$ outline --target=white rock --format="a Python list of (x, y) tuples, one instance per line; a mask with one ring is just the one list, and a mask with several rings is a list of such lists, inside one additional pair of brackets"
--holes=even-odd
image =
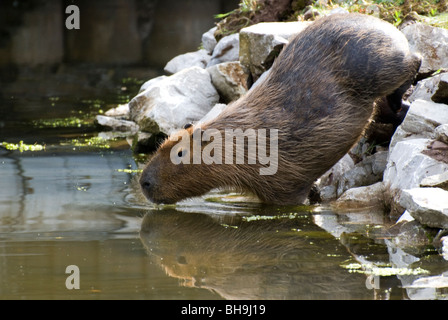
[(156, 86), (157, 83), (162, 81), (168, 77), (164, 75), (161, 76), (157, 77), (149, 80), (144, 83), (141, 87), (139, 91), (139, 93), (140, 93), (144, 92), (147, 88), (151, 87)]
[(319, 178), (316, 182), (316, 186), (319, 190), (322, 201), (328, 201), (333, 199), (337, 197), (337, 187), (342, 176), (347, 172), (354, 168), (354, 160), (347, 154), (338, 161), (335, 165)]
[(212, 120), (218, 116), (227, 106), (226, 104), (218, 103), (201, 119), (198, 122), (198, 124), (201, 124), (209, 121)]
[(126, 103), (127, 104), (123, 104), (119, 105), (115, 108), (110, 109), (107, 111), (105, 113), (106, 116), (111, 117), (129, 118), (129, 113), (130, 113), (129, 109), (129, 105)]
[(240, 47), (239, 36), (240, 38), (239, 32), (231, 35), (223, 37), (217, 44), (214, 49), (210, 60), (206, 66), (209, 67), (220, 63), (232, 61), (239, 61), (239, 53)]
[(349, 189), (342, 194), (332, 205), (336, 208), (350, 208), (369, 207), (373, 207), (382, 208), (384, 205), (384, 187), (382, 182), (377, 182), (377, 183), (367, 186), (358, 187)]
[(324, 174), (320, 177), (316, 184), (318, 187), (322, 187), (330, 185), (337, 183), (342, 176), (348, 171), (352, 169), (355, 165), (353, 159), (347, 154), (339, 160), (335, 165)]
[(434, 72), (442, 68), (448, 68), (448, 30), (427, 25), (420, 23), (415, 23), (407, 26), (401, 30), (408, 40), (411, 51), (420, 53), (423, 58), (422, 64), (419, 73), (425, 74)]
[(114, 130), (118, 131), (122, 131), (134, 133), (138, 132), (139, 128), (139, 127), (135, 122), (131, 121), (123, 120), (112, 117), (97, 115), (96, 118), (96, 122), (100, 125), (106, 127), (112, 128)]
[(321, 201), (328, 201), (333, 199), (337, 197), (337, 188), (339, 181), (344, 174), (355, 166), (354, 162), (350, 155), (346, 154), (345, 156), (338, 161), (335, 165), (319, 178), (316, 182), (316, 186), (319, 190)]
[(438, 103), (446, 103), (448, 100), (448, 73), (442, 73), (435, 76), (424, 79), (418, 82), (408, 99), (409, 103), (419, 99), (431, 101)]
[(431, 138), (435, 129), (442, 124), (448, 124), (448, 105), (436, 103), (424, 100), (415, 100), (410, 107), (405, 118), (400, 126), (398, 127), (391, 140), (390, 148), (394, 148), (397, 142), (408, 139), (423, 138)]
[(327, 202), (333, 200), (337, 198), (337, 187), (334, 185), (327, 185), (329, 186), (325, 186), (319, 189), (319, 195), (322, 202)]
[(389, 185), (392, 190), (399, 189), (407, 189), (419, 187), (423, 179), (429, 176), (439, 174), (448, 170), (448, 164), (436, 160), (429, 156), (422, 153), (432, 141), (428, 139), (413, 139), (398, 142), (389, 154), (388, 162), (383, 178), (384, 183)]
[(240, 55), (239, 59), (242, 65), (251, 73), (255, 81), (263, 73), (267, 70), (266, 66), (271, 64), (277, 54), (290, 39), (293, 36), (301, 31), (312, 22), (264, 22), (245, 28), (240, 31)]
[(420, 184), (421, 187), (436, 187), (448, 190), (448, 171), (439, 174), (427, 177), (422, 180)]
[(412, 189), (406, 189), (402, 191), (399, 201), (400, 205), (408, 210), (412, 217), (413, 217), (422, 224), (437, 228), (448, 228), (448, 191), (438, 188), (414, 188)]
[(405, 211), (396, 222), (397, 224), (401, 222), (410, 222), (416, 220), (410, 215), (409, 211), (405, 210)]
[(217, 29), (217, 27), (214, 27), (212, 28), (202, 35), (202, 47), (210, 54), (212, 53), (217, 43), (216, 39), (214, 35), (214, 34)]
[(211, 76), (212, 82), (215, 87), (226, 103), (230, 102), (238, 99), (247, 92), (247, 74), (243, 70), (239, 61), (234, 61), (232, 62), (228, 62), (222, 63), (212, 66), (207, 69)]
[(441, 238), (442, 250), (441, 248), (442, 254), (442, 258), (443, 256), (444, 260), (448, 261), (448, 236), (445, 236)]
[[(440, 274), (442, 275), (432, 276), (422, 277), (415, 280), (411, 285), (405, 286), (406, 289), (410, 289), (412, 288), (416, 289), (420, 288), (422, 289), (437, 288), (447, 288), (448, 286), (448, 273), (444, 272), (446, 273)], [(437, 295), (434, 293), (433, 299), (436, 299)]]
[(341, 195), (345, 191), (355, 187), (366, 186), (371, 185), (377, 182), (382, 180), (382, 176), (387, 164), (387, 160), (388, 152), (382, 151), (367, 157), (362, 161), (358, 163), (350, 170), (344, 173), (340, 178), (338, 182), (337, 195)]
[(211, 57), (205, 49), (200, 50), (179, 55), (175, 57), (168, 62), (164, 68), (164, 71), (170, 74), (174, 74), (182, 70), (195, 66), (202, 68), (205, 68), (210, 61)]
[(442, 142), (448, 144), (448, 124), (445, 124), (438, 126), (435, 130), (433, 135), (434, 139)]
[(140, 127), (142, 131), (154, 133), (162, 132), (168, 135), (180, 129), (187, 123), (196, 121), (202, 118), (219, 100), (219, 96), (211, 81), (210, 75), (206, 70), (199, 67), (193, 67), (183, 70), (171, 76), (167, 77), (155, 82), (147, 87), (145, 91), (139, 94), (129, 102), (131, 117)]

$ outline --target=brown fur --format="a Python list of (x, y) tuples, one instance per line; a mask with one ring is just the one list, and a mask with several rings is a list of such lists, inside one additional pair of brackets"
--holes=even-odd
[[(253, 165), (245, 164), (173, 164), (170, 160), (170, 150), (177, 142), (167, 141), (161, 146), (142, 174), (141, 183), (145, 195), (151, 200), (158, 203), (173, 203), (186, 198), (202, 195), (214, 188), (235, 188), (240, 191), (253, 193), (266, 203), (281, 204), (299, 204), (307, 197), (312, 183), (336, 163), (359, 139), (373, 112), (374, 100), (386, 96), (395, 96), (409, 86), (420, 65), (420, 57), (409, 52), (407, 41), (401, 33), (390, 24), (369, 16), (353, 14), (347, 15), (336, 14), (318, 20), (294, 38), (276, 60), (267, 79), (240, 99), (227, 107), (217, 118), (201, 125), (202, 130), (213, 128), (223, 132), (227, 128), (279, 130), (278, 149), (278, 170), (276, 174), (263, 176), (259, 174), (260, 164)], [(195, 127), (189, 127), (188, 132), (192, 133)]]

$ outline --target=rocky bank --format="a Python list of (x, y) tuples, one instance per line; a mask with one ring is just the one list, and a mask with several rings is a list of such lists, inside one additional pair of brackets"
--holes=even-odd
[[(331, 206), (333, 210), (379, 210), (388, 213), (401, 224), (410, 223), (439, 232), (438, 240), (442, 246), (448, 242), (440, 240), (448, 228), (448, 71), (448, 30), (416, 22), (404, 24), (401, 30), (407, 38), (412, 49), (422, 55), (423, 63), (416, 83), (406, 95), (410, 106), (404, 121), (396, 128), (389, 124), (374, 119), (366, 134), (352, 150), (316, 182), (313, 201)], [(202, 49), (177, 56), (167, 63), (165, 68), (166, 74), (148, 81), (142, 86), (140, 92), (129, 103), (97, 117), (97, 123), (131, 137), (135, 150), (154, 150), (155, 137), (163, 138), (189, 123), (216, 116), (227, 104), (245, 94), (261, 78), (267, 74), (275, 58), (292, 36), (313, 22), (293, 22), (272, 22), (260, 23), (243, 29), (238, 33), (223, 37), (217, 42), (214, 27), (202, 35)], [(378, 130), (389, 134), (387, 143), (379, 143), (374, 134)]]

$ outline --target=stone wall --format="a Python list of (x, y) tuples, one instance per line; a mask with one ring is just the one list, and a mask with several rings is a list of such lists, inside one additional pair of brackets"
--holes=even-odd
[[(214, 15), (234, 9), (237, 5), (238, 0), (187, 0), (183, 1), (167, 0), (163, 1), (155, 0), (78, 0), (74, 1), (62, 0), (1, 0), (0, 5), (0, 67), (52, 65), (63, 62), (90, 63), (108, 65), (148, 65), (161, 68), (173, 57), (186, 51), (196, 50), (200, 44), (202, 34), (214, 25)], [(78, 5), (80, 12), (80, 30), (68, 30), (65, 26), (65, 20), (69, 15), (65, 13), (65, 8), (71, 4)]]

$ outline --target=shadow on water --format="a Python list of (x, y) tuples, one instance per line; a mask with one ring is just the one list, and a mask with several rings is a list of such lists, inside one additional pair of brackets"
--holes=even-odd
[(344, 246), (332, 236), (312, 222), (312, 215), (307, 212), (287, 212), (273, 214), (269, 211), (264, 213), (260, 209), (257, 217), (228, 216), (214, 218), (206, 214), (178, 211), (173, 209), (158, 211), (152, 211), (146, 214), (143, 220), (140, 235), (152, 261), (161, 267), (171, 277), (180, 279), (183, 286), (209, 289), (228, 299), (372, 299), (372, 294), (365, 286), (366, 276), (350, 274), (340, 266), (351, 257)]

